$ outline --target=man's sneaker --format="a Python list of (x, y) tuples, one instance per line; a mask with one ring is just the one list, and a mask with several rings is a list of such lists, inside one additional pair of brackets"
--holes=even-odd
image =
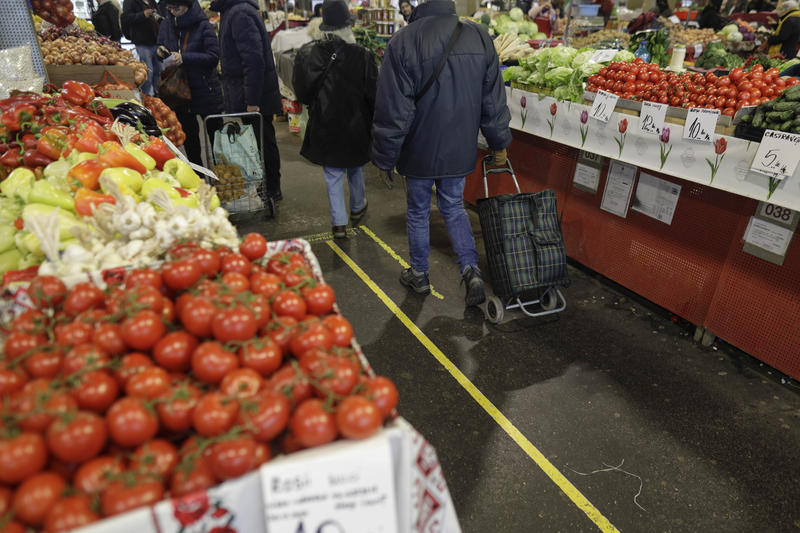
[(430, 291), (430, 285), (428, 275), (425, 273), (419, 274), (415, 274), (411, 268), (407, 268), (401, 273), (400, 280), (401, 284), (420, 294), (428, 294)]
[(368, 203), (367, 204), (366, 201), (364, 206), (360, 211), (356, 212), (351, 212), (350, 214), (350, 218), (353, 225), (357, 224), (363, 217), (367, 211)]
[(347, 234), (346, 231), (347, 227), (343, 225), (339, 226), (333, 226), (332, 229), (332, 233), (334, 238), (337, 239), (343, 239), (347, 238)]
[(466, 292), (465, 301), (467, 306), (475, 306), (485, 302), (484, 284), (480, 271), (477, 266), (468, 266), (464, 271), (462, 275), (462, 283), (466, 284)]

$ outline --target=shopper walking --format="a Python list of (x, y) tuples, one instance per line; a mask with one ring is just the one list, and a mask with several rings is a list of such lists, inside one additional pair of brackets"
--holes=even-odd
[(485, 300), (483, 282), (477, 264), (478, 257), (468, 217), (463, 205), (464, 177), (475, 169), (478, 131), (482, 131), (495, 155), (495, 164), (505, 164), (505, 150), (511, 140), (509, 125), (510, 117), (496, 52), (487, 33), (480, 25), (458, 21), (454, 2), (447, 0), (431, 0), (415, 8), (409, 25), (398, 32), (388, 43), (379, 77), (373, 131), (373, 161), (387, 180), (391, 178), (394, 166), (407, 178), (407, 227), (411, 268), (403, 271), (400, 280), (402, 284), (419, 293), (429, 293), (428, 258), (430, 246), (429, 223), (432, 189), (435, 183), (438, 207), (445, 221), (466, 288), (466, 305), (477, 305)]
[(156, 55), (159, 27), (161, 16), (157, 9), (156, 0), (124, 0), (121, 18), (121, 28), (123, 35), (135, 45), (137, 54), (140, 60), (145, 63), (148, 69), (148, 78), (142, 86), (142, 91), (149, 95), (157, 95), (157, 88), (161, 65)]
[(158, 40), (158, 55), (164, 66), (183, 65), (191, 93), (191, 103), (174, 110), (186, 134), (185, 149), (189, 160), (202, 166), (200, 129), (197, 116), (204, 117), (222, 112), (223, 107), (222, 88), (217, 69), (219, 58), (219, 45), (216, 34), (205, 13), (196, 0), (166, 0), (167, 15), (160, 28)]
[(272, 119), (273, 115), (282, 112), (278, 81), (269, 37), (255, 0), (214, 0), (209, 7), (221, 14), (219, 33), (221, 52), (222, 79), (224, 92), (224, 105), (227, 113), (248, 112), (260, 112), (263, 118), (263, 133), (262, 148), (264, 152), (266, 193), (276, 201), (282, 199), (280, 184), (280, 158)]
[(92, 23), (98, 33), (107, 37), (120, 43), (122, 35), (120, 20), (121, 14), (121, 10), (117, 0), (99, 0), (99, 4), (92, 17)]
[(349, 212), (350, 219), (354, 225), (362, 218), (367, 208), (364, 181), (364, 166), (370, 159), (371, 131), (378, 71), (374, 56), (365, 48), (357, 44), (350, 26), (354, 23), (345, 0), (324, 0), (320, 30), (325, 34), (321, 41), (306, 44), (298, 51), (294, 66), (292, 84), (299, 101), (309, 107), (309, 120), (300, 153), (314, 164), (322, 165), (328, 193), (334, 238), (345, 238), (348, 215), (345, 199), (344, 186), (346, 180), (350, 189)]

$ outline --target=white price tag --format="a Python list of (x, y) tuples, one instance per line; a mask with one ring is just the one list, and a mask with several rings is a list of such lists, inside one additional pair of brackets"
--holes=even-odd
[(590, 61), (598, 63), (602, 63), (611, 61), (618, 51), (614, 49), (602, 49), (596, 51), (590, 59)]
[(639, 126), (641, 131), (648, 134), (660, 135), (664, 127), (665, 116), (668, 106), (667, 104), (663, 104), (647, 101), (643, 101), (640, 116)]
[(703, 51), (703, 45), (701, 44), (695, 44), (694, 47), (694, 58), (699, 58)]
[(762, 138), (761, 142), (751, 165), (751, 170), (779, 179), (783, 179), (794, 174), (796, 168), (800, 159), (800, 135), (772, 130), (766, 130)]
[(683, 133), (683, 138), (686, 139), (710, 143), (714, 142), (714, 138), (716, 126), (721, 111), (717, 109), (712, 109), (690, 108), (688, 111)]
[(615, 95), (602, 90), (599, 90), (593, 104), (590, 114), (591, 117), (605, 123), (609, 121), (611, 114), (614, 110), (619, 97)]
[(764, 202), (760, 202), (760, 208), (759, 213), (761, 217), (789, 226), (794, 225), (796, 217), (798, 213), (791, 209)]

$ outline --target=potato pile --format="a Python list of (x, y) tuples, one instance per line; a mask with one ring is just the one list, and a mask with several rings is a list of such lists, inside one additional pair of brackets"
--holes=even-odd
[(45, 63), (55, 65), (71, 65), (75, 64), (94, 65), (126, 65), (134, 68), (134, 80), (137, 85), (141, 85), (147, 78), (147, 68), (145, 64), (137, 61), (130, 51), (118, 48), (114, 46), (84, 39), (76, 36), (69, 36), (53, 40), (40, 40), (40, 45)]
[(719, 38), (711, 28), (700, 29), (694, 28), (686, 28), (681, 24), (676, 24), (660, 16), (659, 19), (669, 31), (671, 44), (683, 44), (687, 45), (702, 44), (704, 45)]
[(623, 47), (628, 48), (630, 41), (630, 34), (610, 30), (603, 30), (593, 33), (592, 33), (585, 37), (576, 37), (571, 40), (571, 46), (579, 49), (586, 47), (598, 48), (595, 45), (602, 43), (612, 43), (615, 41), (619, 40)]
[(219, 164), (213, 166), (213, 171), (220, 180), (215, 186), (218, 194), (222, 202), (228, 202), (236, 200), (242, 197), (244, 193), (245, 183), (239, 166), (230, 164)]

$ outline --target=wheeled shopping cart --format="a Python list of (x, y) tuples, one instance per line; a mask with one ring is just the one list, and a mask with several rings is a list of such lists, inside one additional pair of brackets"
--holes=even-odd
[[(222, 205), (229, 212), (232, 223), (262, 215), (266, 218), (273, 218), (276, 208), (274, 199), (268, 195), (264, 170), (263, 127), (263, 116), (256, 112), (244, 113), (220, 114), (206, 116), (204, 120), (204, 137), (206, 165), (214, 170), (220, 181), (211, 183), (216, 189)], [(215, 144), (215, 139), (225, 141), (229, 147), (242, 143), (237, 152), (252, 164), (245, 166), (238, 163), (236, 157), (226, 157), (220, 147)], [(254, 133), (255, 143), (250, 133)]]
[[(482, 159), (482, 168), (485, 197), (476, 202), (484, 240), (494, 296), (487, 298), (486, 317), (491, 323), (499, 323), (503, 318), (505, 310), (520, 309), (526, 316), (535, 317), (558, 313), (566, 309), (566, 301), (560, 289), (569, 285), (565, 252), (554, 191), (547, 190), (536, 193), (521, 193), (513, 168), (509, 160), (504, 167), (486, 168), (494, 156), (488, 155)], [(509, 173), (518, 193), (488, 197), (488, 175)]]

